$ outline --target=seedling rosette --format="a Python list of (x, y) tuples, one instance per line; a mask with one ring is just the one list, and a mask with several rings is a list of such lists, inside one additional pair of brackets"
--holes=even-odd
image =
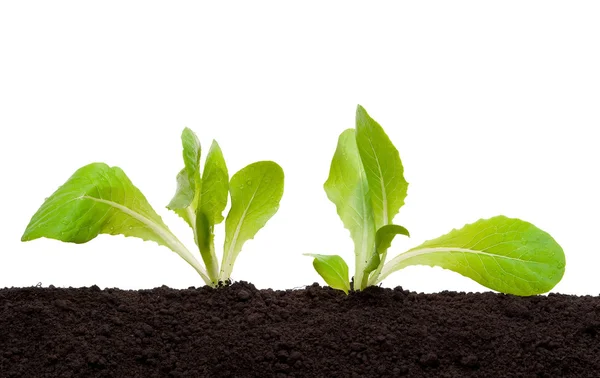
[[(215, 286), (230, 279), (235, 261), (245, 242), (253, 238), (256, 234), (278, 210), (284, 187), (284, 174), (280, 166), (272, 161), (262, 161), (251, 164), (240, 170), (229, 179), (228, 172), (222, 152), (218, 144), (214, 140), (205, 160), (203, 172), (200, 172), (201, 145), (196, 135), (188, 128), (184, 128), (182, 136), (184, 167), (177, 176), (177, 191), (167, 208), (177, 213), (191, 228), (204, 265), (180, 242), (150, 205), (143, 194), (118, 167), (110, 167), (103, 163), (92, 163), (79, 169), (57, 190), (46, 200), (32, 218), (22, 237), (22, 241), (28, 241), (43, 237), (74, 243), (86, 243), (101, 234), (130, 236), (157, 243), (170, 249), (181, 257), (195, 269), (207, 285)], [(231, 206), (225, 222), (225, 238), (222, 264), (218, 263), (214, 245), (214, 228), (225, 219), (222, 215), (230, 195)]]
[[(539, 294), (549, 291), (561, 280), (565, 269), (565, 257), (562, 248), (550, 235), (531, 224), (522, 220), (499, 216), (488, 219), (482, 219), (415, 247), (386, 262), (388, 252), (395, 235), (409, 236), (408, 230), (391, 222), (404, 203), (407, 193), (408, 184), (404, 177), (404, 170), (398, 151), (380, 125), (368, 115), (364, 108), (359, 105), (356, 112), (356, 127), (345, 131), (341, 134), (331, 164), (329, 176), (324, 185), (328, 198), (335, 204), (338, 214), (354, 242), (355, 267), (353, 289), (360, 290), (379, 283), (390, 274), (410, 265), (422, 265), (437, 266), (457, 272), (491, 289), (506, 293), (523, 296)], [(305, 254), (314, 258), (313, 266), (327, 284), (346, 293), (351, 289), (347, 264), (339, 255)]]

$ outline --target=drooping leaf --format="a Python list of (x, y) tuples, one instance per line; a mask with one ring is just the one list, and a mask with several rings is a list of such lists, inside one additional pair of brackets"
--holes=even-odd
[(183, 131), (181, 137), (183, 148), (183, 152), (184, 168), (178, 173), (177, 180), (178, 185), (176, 193), (167, 208), (175, 211), (186, 220), (186, 218), (182, 213), (175, 210), (180, 210), (185, 209), (191, 205), (198, 194), (200, 183), (200, 166), (201, 148), (200, 143), (197, 137), (193, 131), (186, 127)]
[(374, 248), (375, 242), (375, 232), (374, 219), (368, 184), (359, 154), (356, 142), (354, 129), (348, 129), (341, 134), (331, 164), (329, 176), (324, 185), (328, 198), (336, 205), (337, 212), (345, 227), (349, 230), (355, 246), (355, 261), (356, 265), (354, 281), (357, 289), (362, 289), (362, 283), (365, 269), (372, 257), (376, 252)]
[(402, 226), (390, 224), (379, 228), (376, 233), (376, 246), (375, 248), (377, 252), (372, 258), (366, 270), (370, 273), (373, 272), (368, 279), (368, 284), (373, 285), (377, 280), (387, 258), (387, 251), (391, 246), (392, 241), (396, 235), (401, 234), (406, 236), (410, 236), (408, 230)]
[(437, 266), (457, 272), (491, 289), (510, 294), (525, 296), (544, 293), (552, 289), (562, 278), (565, 268), (565, 257), (562, 248), (549, 234), (529, 223), (518, 219), (497, 216), (489, 219), (483, 219), (425, 243), (398, 256), (385, 265), (377, 282), (379, 282), (391, 273), (410, 265), (422, 265)]
[(103, 163), (92, 163), (79, 169), (59, 188), (46, 200), (32, 218), (22, 237), (21, 241), (28, 241), (43, 237), (59, 240), (64, 242), (85, 243), (101, 234), (122, 235), (153, 241), (176, 252), (196, 269), (204, 279), (207, 275), (197, 261), (168, 228), (143, 195), (119, 167), (110, 167)]
[(236, 258), (246, 241), (252, 239), (255, 235), (278, 210), (284, 187), (284, 174), (282, 168), (273, 161), (261, 161), (249, 165), (234, 174), (230, 180), (231, 208), (225, 222), (226, 233), (225, 238), (223, 260), (220, 277), (222, 281), (229, 279)]
[(175, 211), (178, 215), (186, 221), (190, 227), (194, 228), (193, 222), (195, 218), (194, 213), (190, 206), (191, 203), (190, 198), (194, 199), (194, 189), (190, 183), (188, 175), (184, 167), (177, 175), (177, 188), (176, 193), (167, 207), (171, 210)]
[(344, 260), (340, 256), (336, 255), (307, 254), (307, 252), (306, 256), (314, 257), (313, 264), (314, 267), (317, 272), (329, 286), (335, 289), (341, 290), (348, 294), (350, 287), (348, 267)]
[(376, 230), (391, 223), (394, 217), (404, 203), (407, 192), (408, 184), (403, 175), (404, 171), (399, 153), (381, 126), (371, 118), (363, 107), (358, 105), (356, 113), (356, 141), (369, 185)]
[(400, 234), (410, 237), (409, 231), (405, 228), (398, 225), (391, 224), (382, 227), (377, 230), (376, 237), (376, 250), (380, 255), (387, 251), (390, 247), (392, 242), (396, 235)]

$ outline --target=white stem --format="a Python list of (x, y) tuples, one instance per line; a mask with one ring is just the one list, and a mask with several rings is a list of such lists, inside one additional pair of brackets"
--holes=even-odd
[(254, 192), (242, 214), (238, 223), (231, 242), (228, 249), (224, 253), (220, 271), (219, 280), (224, 282), (230, 278), (237, 252), (234, 252), (239, 248), (236, 248), (237, 242), (241, 229), (241, 227), (245, 219), (247, 212), (251, 205), (260, 186), (260, 184), (258, 184)]
[(385, 261), (387, 257), (387, 251), (384, 251), (381, 255), (380, 259), (380, 263), (376, 270), (373, 273), (368, 283), (369, 286), (373, 286), (377, 284), (378, 277), (380, 276), (382, 269), (385, 265)]

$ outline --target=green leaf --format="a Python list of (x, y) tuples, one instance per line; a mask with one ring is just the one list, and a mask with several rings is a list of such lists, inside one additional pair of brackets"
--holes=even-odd
[[(184, 212), (178, 212), (175, 210), (184, 210), (192, 204), (198, 193), (200, 185), (200, 166), (201, 148), (200, 143), (197, 137), (193, 131), (186, 127), (183, 131), (181, 137), (183, 148), (184, 169), (180, 171), (177, 177), (177, 190), (175, 195), (167, 207), (168, 209), (176, 211), (179, 215), (186, 219)], [(188, 221), (188, 224), (193, 224)]]
[(284, 187), (284, 174), (282, 168), (276, 163), (269, 161), (261, 161), (249, 165), (234, 174), (229, 185), (231, 196), (231, 208), (225, 222), (226, 233), (225, 238), (223, 260), (220, 277), (221, 281), (229, 280), (234, 262), (246, 241), (252, 239), (255, 235), (278, 210)]
[(193, 201), (189, 200), (194, 198), (194, 189), (189, 180), (189, 177), (184, 167), (177, 175), (177, 189), (175, 195), (167, 207), (169, 209), (174, 211), (190, 225), (190, 227), (194, 228), (193, 224), (195, 217), (191, 208), (187, 209)]
[(356, 140), (361, 159), (365, 170), (370, 190), (376, 230), (391, 223), (394, 217), (404, 203), (407, 192), (408, 184), (403, 175), (404, 171), (398, 151), (392, 143), (380, 125), (370, 117), (362, 106), (358, 105), (356, 113)]
[(201, 256), (205, 264), (208, 276), (213, 284), (217, 284), (219, 279), (218, 278), (219, 271), (218, 262), (215, 251), (214, 242), (214, 225), (210, 222), (205, 214), (199, 211), (198, 212), (196, 218), (196, 225), (195, 229), (196, 243), (200, 251)]
[(525, 296), (544, 293), (552, 289), (562, 278), (565, 268), (565, 255), (559, 244), (547, 233), (527, 222), (502, 216), (498, 216), (488, 219), (480, 220), (438, 238), (429, 241), (398, 256), (385, 265), (379, 278), (378, 282), (391, 273), (410, 265), (422, 265), (437, 266), (457, 272), (491, 289), (510, 294)]
[(376, 250), (377, 252), (373, 257), (368, 266), (368, 272), (374, 271), (373, 272), (368, 279), (368, 285), (374, 285), (378, 278), (386, 260), (387, 256), (387, 251), (391, 246), (392, 241), (397, 234), (401, 234), (406, 236), (410, 236), (408, 230), (402, 226), (390, 224), (382, 227), (377, 230), (376, 237)]
[(401, 234), (410, 237), (409, 231), (405, 228), (401, 226), (392, 224), (381, 227), (377, 230), (376, 237), (376, 250), (380, 255), (386, 252), (391, 246), (391, 244), (396, 235)]
[(324, 185), (328, 198), (336, 205), (337, 212), (345, 227), (349, 230), (355, 246), (355, 275), (354, 280), (357, 290), (362, 289), (364, 271), (376, 252), (374, 248), (375, 242), (375, 232), (374, 219), (368, 184), (359, 154), (356, 142), (354, 129), (348, 129), (341, 134), (338, 140), (338, 144), (331, 163), (329, 176)]
[(21, 241), (28, 241), (43, 237), (59, 240), (64, 242), (85, 243), (95, 238), (100, 234), (121, 235), (149, 240), (168, 247), (177, 253), (195, 268), (206, 282), (207, 278), (203, 269), (192, 255), (171, 232), (147, 201), (143, 194), (132, 183), (119, 167), (110, 167), (103, 163), (92, 163), (79, 169), (56, 191), (46, 200), (32, 218), (22, 237)]
[(330, 287), (344, 291), (347, 295), (350, 288), (348, 267), (343, 258), (337, 255), (331, 255), (309, 254), (308, 253), (303, 255), (314, 257), (313, 265), (318, 274), (319, 274)]
[[(373, 280), (373, 276), (378, 275), (382, 267), (382, 258), (386, 256), (381, 256), (377, 253), (373, 253), (364, 269), (364, 275), (362, 279), (362, 284), (363, 288), (371, 285), (368, 280)], [(372, 274), (370, 273), (375, 272)]]
[(207, 156), (202, 177), (202, 186), (200, 198), (200, 209), (206, 216), (212, 225), (218, 224), (224, 220), (222, 213), (227, 204), (229, 187), (229, 179), (227, 167), (221, 150), (217, 142), (213, 141)]
[(229, 187), (229, 179), (226, 164), (221, 149), (215, 140), (213, 142), (207, 156), (202, 177), (202, 185), (200, 197), (200, 205), (197, 212), (196, 223), (196, 241), (210, 277), (215, 283), (218, 279), (219, 270), (214, 245), (214, 225), (220, 223), (224, 219), (222, 213), (227, 203)]

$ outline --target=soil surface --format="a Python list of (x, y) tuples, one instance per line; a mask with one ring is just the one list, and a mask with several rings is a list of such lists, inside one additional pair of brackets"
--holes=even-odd
[(449, 292), (422, 294), (396, 289), (371, 288), (350, 295), (314, 284), (303, 289), (282, 291), (258, 290), (251, 284), (241, 282), (216, 290), (207, 287), (178, 290), (165, 287), (136, 291), (92, 288), (13, 288), (0, 290), (0, 377), (145, 377), (402, 377), (600, 377), (600, 297), (583, 297), (553, 294), (526, 298), (492, 293), (472, 294)]

